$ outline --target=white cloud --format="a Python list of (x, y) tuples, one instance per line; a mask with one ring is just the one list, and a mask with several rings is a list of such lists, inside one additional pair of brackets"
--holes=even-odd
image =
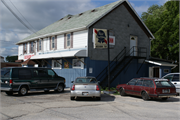
[[(11, 2), (10, 1), (4, 0), (9, 7), (13, 10), (16, 15), (22, 19), (24, 23), (26, 23), (30, 28), (30, 26), (26, 21), (27, 20), (33, 27), (36, 31), (38, 31), (43, 28), (51, 24), (65, 16), (69, 14), (73, 14), (72, 15), (80, 13), (90, 9), (96, 8), (96, 5), (91, 2), (93, 1), (89, 0), (50, 0), (11, 0)], [(33, 33), (25, 27), (25, 26), (22, 25), (12, 13), (6, 8), (2, 2), (1, 1), (0, 8), (0, 50), (1, 48), (0, 55), (2, 56), (13, 55), (17, 55), (18, 53), (18, 46), (14, 44)], [(20, 11), (22, 15), (26, 18), (26, 20), (19, 14), (19, 10)], [(16, 9), (17, 7), (18, 12)], [(13, 5), (14, 4), (16, 8)]]
[(147, 11), (150, 6), (146, 4), (140, 6), (136, 6), (134, 3), (130, 2), (130, 3), (135, 10), (138, 14), (140, 17), (143, 12), (147, 12)]

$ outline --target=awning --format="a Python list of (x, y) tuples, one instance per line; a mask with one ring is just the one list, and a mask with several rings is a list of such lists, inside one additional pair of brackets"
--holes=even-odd
[(150, 60), (145, 60), (145, 62), (157, 65), (161, 66), (165, 66), (176, 67), (178, 65), (170, 63), (169, 62), (161, 61), (156, 61), (152, 60), (154, 61)]
[(48, 59), (55, 58), (70, 57), (76, 57), (74, 56), (81, 57), (87, 57), (87, 55), (86, 50), (75, 50), (71, 51), (67, 51), (54, 53), (46, 53), (39, 55), (32, 56), (31, 59)]

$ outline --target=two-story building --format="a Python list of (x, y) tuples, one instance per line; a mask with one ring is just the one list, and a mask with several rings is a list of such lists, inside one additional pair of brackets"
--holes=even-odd
[[(35, 62), (39, 67), (50, 67), (54, 69), (58, 75), (62, 76), (66, 78), (66, 83), (67, 87), (70, 87), (71, 83), (76, 77), (83, 76), (95, 76), (100, 81), (103, 86), (107, 86), (107, 78), (108, 52), (107, 48), (97, 48), (96, 43), (94, 39), (98, 34), (102, 37), (107, 36), (107, 34), (103, 34), (97, 30), (102, 29), (109, 30), (110, 42), (110, 72), (110, 76), (111, 86), (115, 86), (120, 83), (125, 83), (134, 77), (148, 77), (150, 73), (151, 75), (156, 74), (160, 77), (164, 74), (163, 69), (168, 69), (169, 73), (173, 65), (167, 64), (169, 66), (151, 63), (149, 58), (150, 52), (151, 40), (155, 39), (150, 31), (143, 22), (128, 1), (124, 0), (119, 0), (119, 1), (100, 7), (75, 15), (68, 15), (62, 18), (56, 22), (44, 28), (36, 33), (29, 36), (18, 42), (17, 45), (19, 46), (18, 53), (18, 60), (31, 60)], [(100, 43), (108, 43), (100, 41)], [(153, 71), (157, 70), (158, 73)], [(151, 69), (152, 74), (149, 69)]]

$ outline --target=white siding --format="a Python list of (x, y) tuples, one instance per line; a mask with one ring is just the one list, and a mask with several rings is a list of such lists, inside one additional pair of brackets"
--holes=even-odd
[(88, 34), (88, 30), (83, 30), (85, 31), (74, 32), (73, 35), (73, 48), (85, 48), (86, 45), (87, 47)]
[(50, 51), (50, 47), (49, 49), (50, 43), (50, 37), (48, 37), (48, 39), (46, 43), (46, 50), (49, 51)]
[(44, 52), (47, 51), (47, 44), (48, 38), (44, 38), (43, 41), (43, 50)]
[(61, 50), (64, 49), (64, 34), (62, 35), (58, 35), (57, 38), (57, 50)]
[(24, 59), (23, 58), (23, 44), (22, 44), (18, 46), (18, 60)]

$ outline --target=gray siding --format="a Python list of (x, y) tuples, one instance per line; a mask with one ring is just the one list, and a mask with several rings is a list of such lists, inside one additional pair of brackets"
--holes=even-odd
[[(113, 30), (113, 31), (115, 35), (116, 42), (114, 43), (116, 44), (114, 48), (110, 50), (110, 57), (111, 61), (125, 46), (127, 51), (128, 50), (130, 49), (130, 35), (134, 35), (138, 37), (138, 46), (141, 47), (147, 47), (148, 54), (147, 56), (151, 55), (150, 54), (150, 41), (148, 37), (135, 20), (129, 12), (124, 5), (121, 5), (107, 15), (97, 22), (92, 26), (89, 28), (88, 39), (88, 54), (90, 58), (90, 59), (97, 60), (107, 60), (107, 49), (94, 49), (92, 40), (93, 40), (92, 36), (93, 32), (93, 28), (97, 28), (108, 29)], [(128, 26), (129, 23), (129, 28)]]

